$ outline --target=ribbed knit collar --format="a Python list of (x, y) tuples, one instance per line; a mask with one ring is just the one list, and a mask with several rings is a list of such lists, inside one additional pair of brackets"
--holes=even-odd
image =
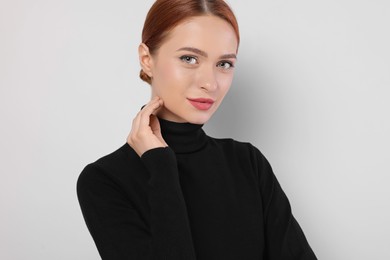
[(169, 147), (175, 151), (175, 153), (189, 153), (194, 152), (199, 150), (206, 145), (207, 140), (207, 136), (202, 128), (203, 124), (181, 123), (170, 121), (158, 117), (158, 119), (160, 123), (161, 131), (163, 137)]

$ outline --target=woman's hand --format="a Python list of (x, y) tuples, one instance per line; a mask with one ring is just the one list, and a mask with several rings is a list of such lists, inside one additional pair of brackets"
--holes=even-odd
[(151, 149), (161, 147), (168, 147), (161, 134), (160, 125), (157, 117), (153, 113), (163, 106), (163, 102), (161, 98), (155, 97), (145, 106), (141, 110), (136, 116), (133, 120), (132, 124), (132, 128), (129, 134), (127, 139), (127, 143), (135, 150), (137, 154), (141, 157), (143, 153)]

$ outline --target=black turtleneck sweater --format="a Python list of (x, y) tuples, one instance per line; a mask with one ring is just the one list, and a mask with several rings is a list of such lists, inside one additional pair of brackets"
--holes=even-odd
[(78, 197), (85, 221), (102, 258), (106, 260), (196, 260), (310, 260), (317, 259), (309, 245), (301, 229), (292, 214), (289, 202), (266, 159), (257, 148), (248, 143), (239, 142), (231, 139), (218, 139), (207, 136), (200, 125), (185, 123), (177, 123), (159, 119), (163, 138), (169, 146), (164, 148), (155, 148), (145, 152), (140, 158), (127, 143), (115, 151), (86, 166), (81, 173), (77, 185)]

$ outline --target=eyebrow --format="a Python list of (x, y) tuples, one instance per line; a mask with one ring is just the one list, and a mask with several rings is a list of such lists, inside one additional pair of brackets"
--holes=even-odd
[[(208, 56), (209, 55), (205, 52), (199, 49), (192, 47), (183, 47), (177, 50), (178, 51), (189, 51), (197, 54), (207, 58)], [(237, 59), (236, 54), (232, 54), (234, 53), (230, 54), (225, 54), (220, 56), (219, 58), (223, 59), (227, 59), (232, 58)]]

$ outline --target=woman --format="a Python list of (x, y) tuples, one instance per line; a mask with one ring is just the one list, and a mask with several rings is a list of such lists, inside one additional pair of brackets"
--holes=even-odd
[(175, 259), (179, 260), (196, 259), (222, 260), (297, 259), (316, 259), (300, 227), (292, 215), (289, 203), (265, 157), (251, 144), (228, 139), (218, 139), (207, 136), (202, 128), (221, 103), (232, 82), (239, 41), (239, 32), (237, 22), (231, 10), (224, 1), (186, 0), (157, 0), (151, 8), (145, 22), (139, 52), (141, 69), (140, 77), (151, 85), (152, 98), (135, 117), (126, 143), (116, 151), (86, 166), (79, 177), (77, 189), (80, 204), (86, 223), (103, 259)]

